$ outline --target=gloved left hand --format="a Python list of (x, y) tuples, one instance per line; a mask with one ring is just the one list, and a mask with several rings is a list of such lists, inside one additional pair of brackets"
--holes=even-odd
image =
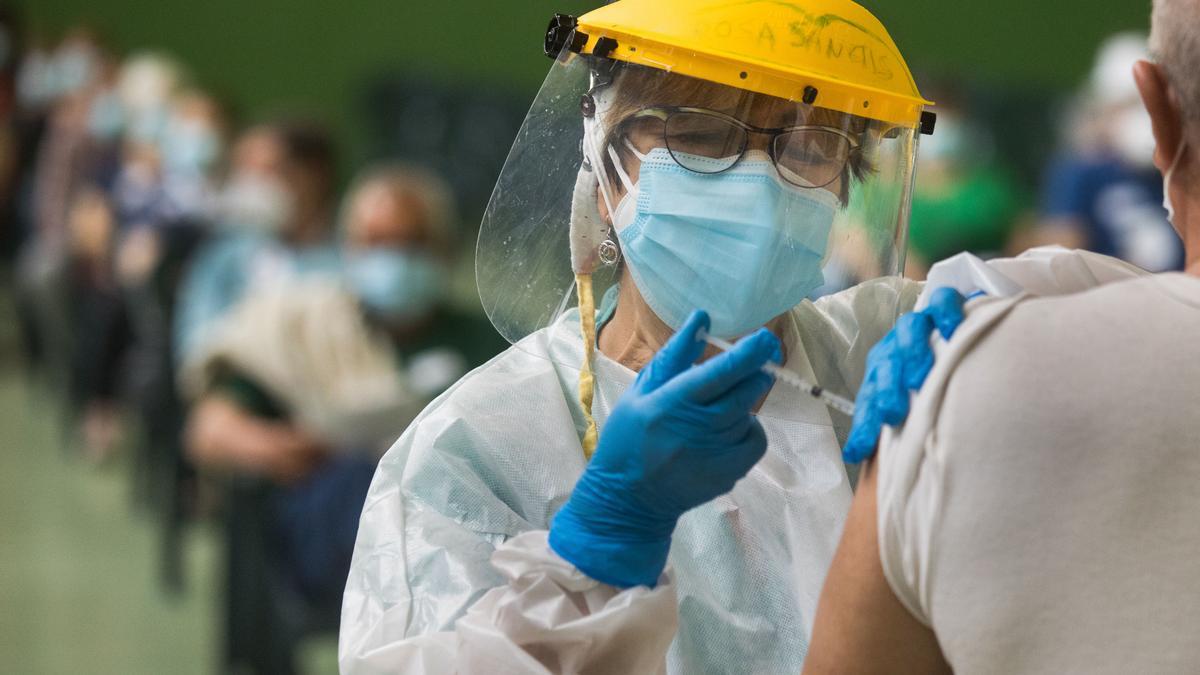
[(902, 315), (894, 328), (869, 352), (865, 377), (857, 397), (853, 425), (843, 452), (844, 462), (859, 463), (874, 456), (884, 423), (895, 426), (903, 423), (909, 413), (910, 399), (909, 392), (919, 390), (934, 365), (934, 357), (930, 340), (935, 326), (944, 339), (949, 339), (964, 319), (964, 305), (966, 298), (953, 288), (943, 287), (933, 291), (927, 309)]
[(739, 341), (735, 347), (693, 368), (706, 347), (698, 332), (709, 328), (707, 314), (695, 311), (672, 339), (654, 357), (615, 406), (601, 434), (597, 450), (570, 497), (553, 521), (548, 540), (553, 550), (593, 579), (619, 587), (654, 586), (666, 563), (672, 533), (681, 514), (731, 490), (765, 453), (767, 437), (751, 410), (770, 388), (774, 379), (760, 370), (768, 360), (781, 361), (781, 346), (773, 334), (763, 329)]

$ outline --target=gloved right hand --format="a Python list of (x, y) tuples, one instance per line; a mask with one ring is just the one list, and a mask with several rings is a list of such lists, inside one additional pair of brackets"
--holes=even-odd
[(910, 393), (920, 389), (935, 363), (930, 339), (935, 329), (948, 341), (964, 319), (964, 305), (967, 299), (954, 288), (944, 287), (935, 290), (926, 309), (902, 315), (892, 330), (869, 352), (865, 377), (857, 395), (854, 419), (843, 454), (844, 462), (852, 464), (862, 462), (874, 456), (884, 424), (898, 427), (907, 418), (910, 406)]
[(750, 411), (773, 385), (773, 378), (760, 370), (768, 360), (782, 361), (780, 342), (765, 328), (739, 341), (735, 348), (693, 367), (706, 348), (699, 334), (710, 326), (707, 314), (695, 311), (672, 339), (654, 357), (615, 406), (602, 431), (597, 450), (570, 497), (553, 521), (548, 540), (553, 550), (593, 579), (619, 587), (654, 586), (666, 563), (672, 531), (682, 513), (726, 493), (759, 461), (766, 449), (765, 431)]

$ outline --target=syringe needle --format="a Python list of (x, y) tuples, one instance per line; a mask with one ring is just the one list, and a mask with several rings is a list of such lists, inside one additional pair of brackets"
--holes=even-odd
[[(762, 370), (768, 374), (824, 402), (827, 406), (850, 416), (854, 416), (855, 406), (854, 402), (825, 390), (818, 385), (812, 384), (794, 372), (787, 370), (772, 362), (768, 362), (762, 366)], [(729, 351), (734, 345), (725, 340), (710, 335), (701, 330), (699, 337), (709, 344), (723, 351)]]

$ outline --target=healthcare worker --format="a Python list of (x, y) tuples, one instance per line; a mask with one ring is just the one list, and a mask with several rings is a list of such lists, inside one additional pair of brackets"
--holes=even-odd
[[(849, 0), (621, 0), (579, 18), (555, 17), (546, 39), (555, 63), (517, 138), (485, 216), (477, 249), (477, 280), (486, 312), (513, 347), (457, 383), (419, 416), (381, 462), (366, 502), (343, 602), (339, 655), (342, 672), (579, 672), (780, 673), (800, 669), (820, 587), (851, 499), (851, 484), (839, 449), (851, 422), (807, 395), (754, 373), (768, 358), (837, 394), (855, 396), (869, 350), (917, 300), (921, 285), (899, 279), (917, 135), (934, 124), (900, 54), (877, 19)], [(729, 493), (703, 455), (679, 451), (696, 441), (718, 456), (725, 445), (765, 455)], [(607, 559), (594, 527), (617, 520), (640, 520), (645, 544), (638, 555)], [(632, 490), (622, 473), (654, 474), (634, 457), (679, 462), (692, 469), (681, 483), (662, 490)], [(677, 387), (657, 387), (699, 357), (694, 341), (701, 329), (726, 339), (753, 333), (730, 354), (714, 356)], [(1038, 263), (1029, 281), (1052, 292), (1074, 280), (1104, 277), (1077, 257), (1075, 266)], [(969, 259), (958, 266), (992, 293), (1020, 291), (1015, 267), (995, 271)], [(814, 299), (832, 265), (870, 271), (876, 278), (844, 292)], [(642, 369), (677, 330), (682, 345), (659, 356), (666, 366)], [(571, 493), (586, 468), (599, 490), (577, 500)], [(577, 504), (549, 541), (545, 531), (569, 497)], [(652, 587), (669, 546), (674, 581)], [(613, 407), (625, 391), (635, 411), (617, 417)], [(606, 484), (622, 514), (587, 506), (605, 503)], [(670, 644), (666, 663), (641, 656)]]

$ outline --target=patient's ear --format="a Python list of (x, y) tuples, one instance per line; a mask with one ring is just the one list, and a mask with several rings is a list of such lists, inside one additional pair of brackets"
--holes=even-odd
[(1143, 60), (1136, 63), (1133, 69), (1133, 75), (1144, 104), (1150, 116), (1157, 147), (1154, 156), (1154, 163), (1160, 171), (1166, 171), (1174, 158), (1182, 138), (1182, 119), (1178, 102), (1160, 65)]

